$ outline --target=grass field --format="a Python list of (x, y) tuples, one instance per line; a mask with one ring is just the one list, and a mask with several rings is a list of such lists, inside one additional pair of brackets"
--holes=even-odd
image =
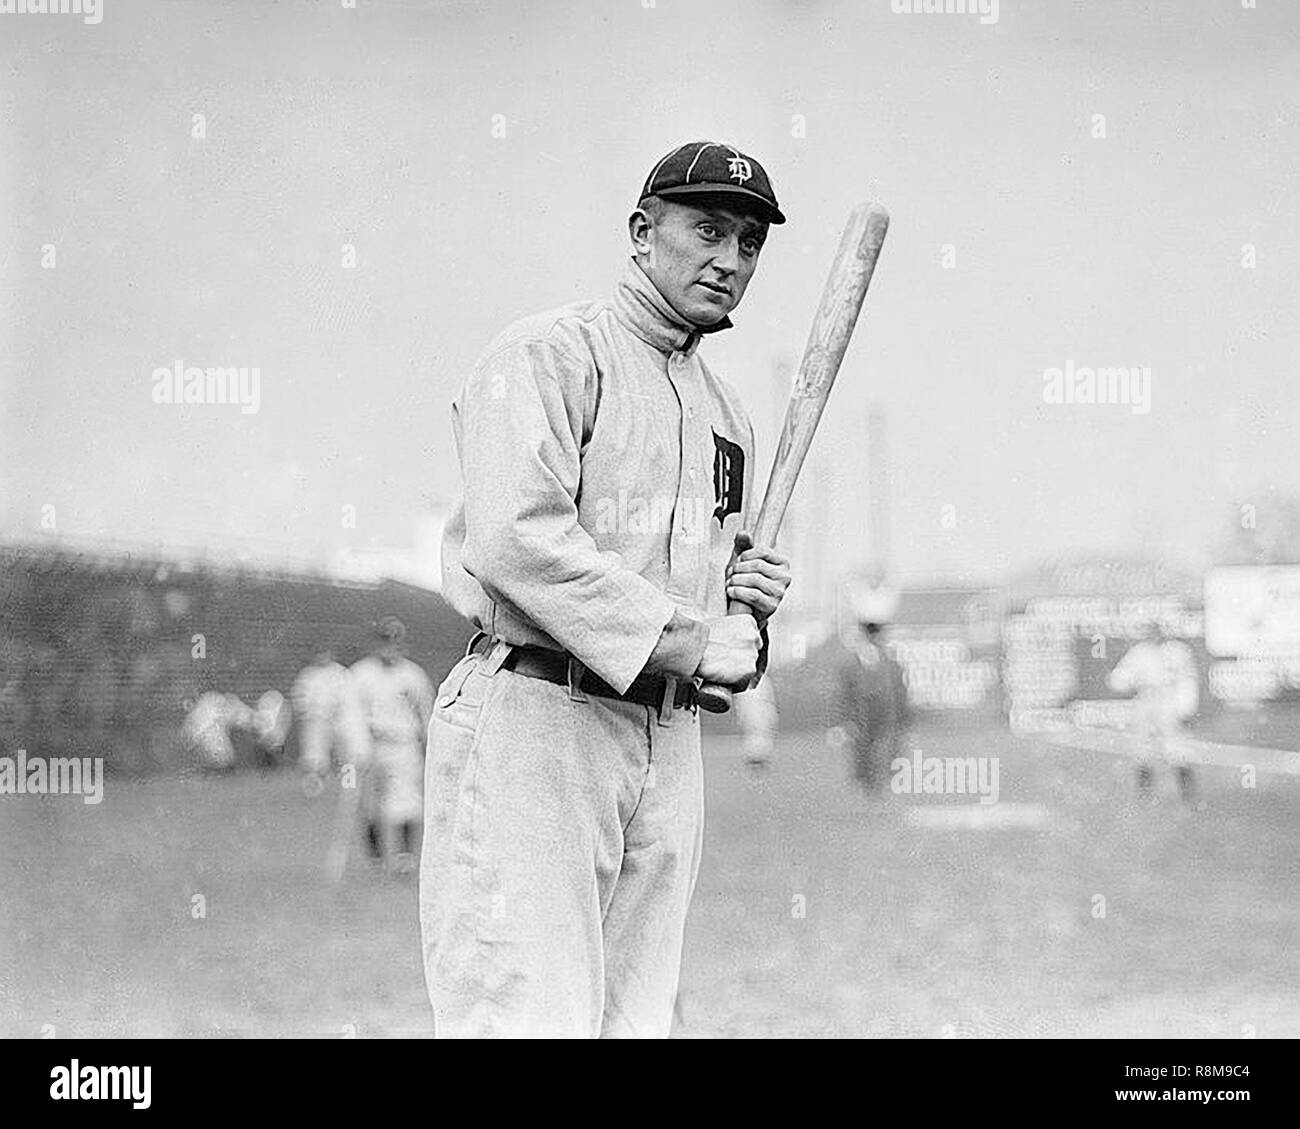
[[(1264, 773), (1246, 790), (1236, 769), (1201, 770), (1202, 809), (1185, 810), (1165, 778), (1157, 804), (1135, 798), (1127, 760), (1043, 745), (997, 731), (921, 729), (915, 739), (927, 755), (999, 757), (1000, 821), (980, 826), (962, 818), (935, 825), (934, 806), (970, 804), (971, 797), (865, 795), (847, 783), (842, 756), (814, 733), (786, 736), (766, 774), (746, 769), (734, 737), (709, 737), (706, 752), (709, 814), (705, 860), (688, 930), (677, 1026), (679, 1036), (1300, 1036), (1300, 782)], [(0, 1032), (17, 1035), (426, 1035), (432, 1032), (419, 962), (415, 881), (373, 874), (356, 862), (338, 888), (327, 884), (322, 870), (334, 805), (333, 793), (308, 801), (290, 773), (228, 778), (110, 779), (99, 807), (72, 797), (0, 797)]]

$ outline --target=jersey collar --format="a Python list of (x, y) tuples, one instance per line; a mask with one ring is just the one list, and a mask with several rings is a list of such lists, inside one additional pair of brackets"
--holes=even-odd
[(728, 316), (711, 326), (700, 327), (690, 324), (677, 313), (662, 295), (634, 259), (630, 258), (616, 289), (614, 304), (617, 314), (637, 336), (661, 352), (668, 353), (679, 351), (691, 354), (697, 346), (702, 335), (733, 327)]

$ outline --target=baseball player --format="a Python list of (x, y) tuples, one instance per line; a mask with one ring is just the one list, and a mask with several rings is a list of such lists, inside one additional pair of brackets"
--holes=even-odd
[(387, 617), (378, 623), (376, 651), (350, 667), (351, 692), (355, 708), (370, 740), (364, 767), (369, 775), (364, 811), (368, 845), (373, 859), (389, 861), (398, 874), (413, 871), (415, 844), (422, 812), (422, 788), (424, 741), (433, 704), (433, 687), (423, 669), (403, 655), (407, 629), (397, 617)]
[(310, 795), (319, 795), (323, 788), (323, 778), (330, 772), (337, 747), (341, 745), (341, 728), (347, 677), (346, 669), (336, 661), (330, 650), (322, 650), (313, 656), (311, 663), (302, 670), (296, 678), (290, 693), (294, 716), (299, 732), (299, 759), (304, 778), (304, 790)]
[(251, 730), (254, 723), (254, 711), (235, 695), (209, 691), (201, 695), (188, 714), (183, 724), (183, 733), (190, 744), (198, 753), (201, 766), (207, 770), (224, 771), (235, 768), (238, 754), (233, 739), (234, 731)]
[(1195, 714), (1199, 700), (1199, 681), (1194, 656), (1185, 642), (1167, 636), (1160, 624), (1150, 623), (1140, 640), (1127, 651), (1108, 677), (1108, 686), (1117, 692), (1135, 694), (1131, 728), (1137, 738), (1139, 750), (1137, 780), (1140, 791), (1149, 792), (1153, 783), (1153, 762), (1164, 762), (1174, 771), (1183, 800), (1194, 802), (1195, 782), (1193, 771), (1186, 761), (1182, 732), (1184, 722)]
[(901, 669), (885, 648), (881, 636), (881, 625), (870, 618), (859, 621), (859, 633), (843, 656), (838, 669), (835, 708), (838, 722), (847, 734), (853, 758), (853, 776), (864, 789), (873, 790), (881, 788), (888, 777), (892, 761), (903, 752), (903, 738), (911, 721)]
[(254, 709), (253, 728), (259, 766), (270, 767), (278, 763), (283, 755), (284, 747), (292, 721), (292, 706), (278, 690), (272, 689), (261, 694)]
[[(631, 252), (612, 299), (579, 303), (514, 323), (487, 348), (452, 406), (464, 490), (444, 540), (444, 596), (481, 630), (439, 689), (429, 735), (420, 907), (427, 984), (440, 1036), (665, 1036), (671, 1024), (686, 914), (697, 874), (702, 838), (702, 774), (696, 688), (705, 679), (744, 689), (762, 674), (766, 651), (764, 627), (790, 584), (789, 563), (769, 546), (750, 546), (754, 446), (750, 420), (733, 389), (702, 362), (700, 339), (726, 328), (751, 279), (770, 225), (785, 222), (760, 162), (728, 145), (692, 141), (654, 164), (628, 222)], [(746, 602), (755, 615), (725, 615), (728, 596)]]

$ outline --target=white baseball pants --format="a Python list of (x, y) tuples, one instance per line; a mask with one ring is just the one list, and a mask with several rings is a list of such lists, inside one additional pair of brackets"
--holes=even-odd
[(655, 709), (601, 698), (575, 699), (569, 688), (499, 669), (510, 648), (499, 641), (489, 652), (462, 658), (439, 688), (430, 726), (425, 771), (425, 827), (420, 878), (420, 911), (426, 979), (438, 1036), (663, 1037), (669, 1033), (678, 981), (685, 921), (699, 866), (704, 823), (699, 720), (690, 710), (674, 710), (662, 721)]

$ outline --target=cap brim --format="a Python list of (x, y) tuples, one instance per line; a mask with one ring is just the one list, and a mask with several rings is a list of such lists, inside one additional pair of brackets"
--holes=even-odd
[(786, 222), (784, 214), (768, 200), (757, 193), (740, 186), (714, 183), (699, 183), (657, 190), (654, 194), (667, 199), (695, 196), (736, 197), (758, 206), (754, 209), (765, 221), (774, 224), (782, 224)]

